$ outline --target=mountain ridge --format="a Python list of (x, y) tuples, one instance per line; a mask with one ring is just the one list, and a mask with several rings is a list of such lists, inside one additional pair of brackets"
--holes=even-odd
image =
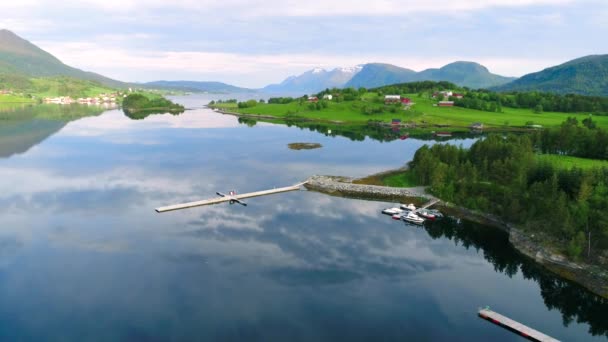
[(258, 90), (235, 86), (221, 82), (213, 81), (192, 81), (180, 80), (176, 81), (160, 80), (151, 82), (144, 83), (140, 84), (148, 88), (159, 87), (163, 89), (176, 90), (190, 92), (199, 92), (222, 93), (248, 93), (255, 92)]
[(595, 96), (608, 96), (608, 54), (602, 55), (590, 55), (574, 59), (561, 64), (544, 69), (540, 71), (525, 75), (514, 81), (504, 85), (491, 88), (492, 90), (501, 91), (539, 91), (566, 94), (570, 93), (582, 95)]
[(25, 39), (6, 29), (0, 29), (0, 73), (25, 75), (31, 77), (42, 77), (65, 76), (86, 80), (98, 82), (106, 86), (116, 88), (122, 88), (129, 87), (127, 83), (112, 79), (96, 73), (81, 70), (67, 65), (51, 54), (47, 52)]
[(433, 81), (446, 81), (472, 88), (487, 88), (508, 83), (516, 78), (493, 74), (484, 66), (474, 62), (457, 61), (446, 65), (440, 68), (432, 68), (417, 72), (413, 70), (386, 63), (370, 63), (356, 66), (354, 72), (338, 74), (339, 71), (349, 70), (349, 68), (336, 68), (330, 71), (317, 68), (307, 71), (299, 75), (286, 78), (282, 83), (266, 86), (262, 91), (271, 92), (290, 92), (313, 93), (329, 88), (359, 87), (372, 88), (394, 84), (428, 80)]

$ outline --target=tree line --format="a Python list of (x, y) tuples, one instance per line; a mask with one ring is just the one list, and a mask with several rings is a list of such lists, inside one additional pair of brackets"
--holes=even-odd
[(597, 127), (591, 116), (582, 120), (582, 124), (575, 118), (569, 118), (558, 128), (545, 129), (534, 134), (535, 147), (543, 153), (566, 155), (584, 158), (608, 160), (608, 132), (604, 129)]
[(604, 215), (608, 208), (608, 168), (584, 170), (579, 168), (561, 169), (547, 162), (539, 161), (535, 156), (534, 144), (529, 136), (512, 136), (490, 135), (485, 139), (477, 141), (470, 149), (449, 145), (437, 144), (431, 147), (425, 146), (417, 151), (411, 165), (411, 171), (420, 184), (430, 186), (431, 191), (444, 200), (495, 215), (508, 222), (512, 222), (561, 248), (573, 258), (595, 258), (608, 249), (608, 216)]
[(564, 95), (534, 91), (526, 92), (497, 93), (492, 91), (482, 90), (474, 91), (466, 89), (463, 99), (451, 98), (457, 106), (480, 110), (501, 112), (503, 107), (531, 109), (537, 113), (541, 113), (545, 111), (553, 112), (574, 113), (580, 113), (584, 112), (604, 115), (608, 114), (608, 98), (602, 97), (587, 96), (572, 94)]

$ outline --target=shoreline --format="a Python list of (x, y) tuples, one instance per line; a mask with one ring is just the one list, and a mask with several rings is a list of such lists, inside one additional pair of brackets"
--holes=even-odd
[(510, 132), (517, 133), (535, 131), (532, 128), (519, 126), (500, 127), (496, 126), (487, 126), (480, 130), (473, 129), (469, 126), (464, 126), (445, 124), (436, 124), (408, 122), (395, 125), (388, 121), (346, 121), (308, 118), (296, 115), (291, 117), (281, 116), (277, 116), (266, 114), (251, 114), (235, 112), (220, 108), (206, 105), (206, 107), (220, 114), (253, 119), (287, 121), (289, 120), (302, 122), (321, 123), (343, 125), (369, 125), (388, 128), (398, 127), (404, 129), (418, 129), (423, 130), (444, 129), (450, 131), (450, 133), (467, 132), (481, 133), (502, 132)]
[[(597, 295), (608, 299), (608, 271), (598, 266), (580, 262), (574, 262), (559, 254), (555, 253), (548, 248), (542, 246), (536, 241), (534, 234), (529, 235), (513, 225), (498, 218), (493, 215), (473, 211), (451, 203), (439, 202), (436, 206), (447, 214), (478, 223), (495, 227), (508, 233), (510, 243), (518, 252), (534, 261), (553, 273), (578, 284)], [(417, 205), (437, 198), (427, 193), (424, 187), (404, 188), (359, 184), (354, 184), (355, 179), (347, 177), (333, 176), (322, 176), (316, 175), (309, 178), (304, 186), (309, 190), (319, 192), (333, 196), (380, 201), (395, 201), (403, 203), (413, 202)]]

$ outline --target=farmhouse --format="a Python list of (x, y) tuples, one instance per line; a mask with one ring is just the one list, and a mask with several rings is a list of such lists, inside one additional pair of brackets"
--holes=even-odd
[(391, 103), (399, 103), (401, 100), (401, 96), (399, 95), (386, 95), (385, 98), (385, 102), (386, 104)]
[(401, 103), (405, 105), (409, 105), (413, 103), (412, 102), (410, 98), (402, 98), (401, 101)]
[(323, 97), (324, 100), (329, 100), (330, 102), (333, 98), (334, 97), (330, 94), (325, 94)]
[(441, 97), (446, 98), (453, 96), (453, 92), (451, 91), (438, 91), (440, 92), (435, 92), (432, 97), (435, 98)]
[(451, 96), (458, 99), (462, 99), (464, 96), (464, 95), (459, 93), (455, 93)]
[(439, 107), (453, 107), (454, 105), (454, 101), (439, 101), (438, 104)]
[(318, 97), (314, 96), (310, 96), (309, 98), (308, 96), (308, 102), (318, 102)]

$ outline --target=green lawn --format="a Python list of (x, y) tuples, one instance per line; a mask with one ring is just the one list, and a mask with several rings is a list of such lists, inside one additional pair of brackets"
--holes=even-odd
[(36, 101), (35, 99), (29, 98), (24, 96), (14, 95), (12, 94), (8, 95), (4, 95), (0, 94), (0, 103), (32, 103)]
[[(418, 124), (445, 125), (456, 127), (467, 127), (475, 122), (481, 122), (487, 127), (499, 128), (508, 127), (524, 127), (530, 122), (545, 127), (558, 126), (569, 117), (576, 117), (581, 121), (589, 116), (587, 112), (579, 114), (546, 112), (538, 114), (528, 109), (503, 108), (503, 113), (496, 113), (474, 110), (458, 107), (437, 107), (432, 105), (437, 102), (431, 99), (413, 94), (403, 95), (412, 99), (415, 104), (409, 111), (400, 109), (395, 113), (390, 113), (388, 105), (382, 113), (367, 115), (362, 113), (363, 106), (383, 107), (383, 103), (377, 103), (378, 96), (373, 93), (366, 93), (359, 101), (329, 102), (329, 106), (320, 110), (310, 110), (307, 103), (294, 102), (287, 104), (259, 104), (252, 108), (238, 109), (236, 104), (217, 104), (217, 108), (222, 108), (245, 114), (266, 115), (281, 118), (296, 116), (315, 120), (354, 123), (365, 123), (371, 120), (390, 122), (393, 118), (397, 118), (404, 122), (414, 122)], [(594, 116), (593, 118), (597, 125), (604, 128), (608, 128), (608, 116)]]
[(75, 98), (80, 97), (93, 97), (103, 93), (111, 93), (115, 90), (102, 86), (95, 82), (64, 77), (54, 77), (50, 78), (35, 78), (31, 80), (33, 87), (30, 92), (40, 97), (70, 96)]
[(608, 161), (604, 160), (598, 160), (582, 158), (567, 156), (547, 154), (542, 155), (538, 155), (537, 160), (551, 163), (558, 168), (570, 169), (576, 167), (586, 169), (608, 167)]

